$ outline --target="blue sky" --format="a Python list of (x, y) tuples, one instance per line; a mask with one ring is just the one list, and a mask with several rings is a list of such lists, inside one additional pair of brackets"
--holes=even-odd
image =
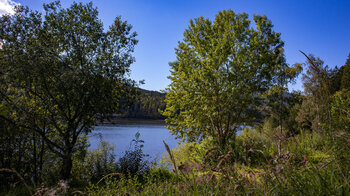
[[(170, 74), (168, 63), (175, 60), (174, 48), (183, 37), (184, 29), (188, 27), (189, 20), (202, 16), (213, 19), (218, 12), (225, 9), (233, 9), (236, 13), (247, 12), (250, 16), (254, 14), (265, 15), (273, 22), (275, 31), (282, 33), (282, 39), (285, 43), (285, 55), (289, 64), (300, 62), (305, 62), (305, 58), (298, 50), (316, 55), (322, 59), (331, 67), (343, 65), (350, 52), (350, 0), (252, 0), (197, 0), (193, 1), (175, 0), (94, 0), (94, 5), (98, 7), (100, 18), (106, 27), (112, 24), (115, 17), (120, 16), (134, 26), (133, 30), (138, 33), (139, 43), (135, 51), (136, 62), (132, 66), (131, 78), (138, 80), (144, 79), (146, 83), (140, 87), (150, 90), (160, 90), (166, 88), (170, 81), (166, 78)], [(34, 0), (15, 0), (15, 2), (28, 6), (32, 9), (42, 11), (42, 4), (52, 1)], [(303, 89), (299, 78), (295, 85), (291, 85), (291, 89)], [(63, 7), (68, 7), (72, 1), (61, 0)], [(3, 4), (11, 0), (0, 0), (1, 7), (5, 8)]]

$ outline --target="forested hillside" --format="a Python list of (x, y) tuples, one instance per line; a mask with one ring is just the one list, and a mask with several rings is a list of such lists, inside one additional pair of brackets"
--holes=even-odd
[(138, 95), (135, 101), (129, 106), (122, 110), (121, 118), (129, 118), (150, 119), (165, 119), (165, 118), (160, 112), (160, 110), (164, 110), (165, 108), (165, 104), (164, 100), (165, 98), (165, 94), (160, 92), (154, 91), (149, 91), (144, 89), (138, 88), (137, 87), (136, 92)]

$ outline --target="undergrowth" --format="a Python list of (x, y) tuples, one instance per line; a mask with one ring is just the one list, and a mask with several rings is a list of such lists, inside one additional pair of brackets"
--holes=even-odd
[[(131, 177), (113, 177), (106, 179), (105, 183), (99, 185), (91, 184), (86, 188), (86, 192), (90, 195), (196, 195), (286, 195), (350, 195), (350, 170), (344, 159), (348, 160), (349, 156), (337, 156), (337, 150), (345, 143), (336, 138), (329, 138), (314, 132), (302, 132), (298, 135), (291, 137), (284, 137), (279, 141), (269, 139), (264, 133), (255, 130), (247, 129), (236, 139), (236, 149), (228, 149), (226, 153), (220, 155), (216, 154), (217, 149), (209, 139), (200, 144), (194, 143), (186, 143), (181, 145), (176, 149), (171, 150), (172, 155), (177, 163), (177, 172), (171, 171), (166, 167), (154, 166), (144, 175), (145, 180), (141, 182), (137, 176)], [(174, 164), (168, 156), (164, 155), (162, 163)], [(279, 152), (277, 142), (281, 142), (281, 149)]]
[(236, 138), (235, 149), (228, 147), (225, 153), (221, 153), (209, 137), (201, 143), (184, 143), (175, 149), (169, 149), (168, 154), (164, 154), (161, 162), (152, 164), (144, 160), (146, 156), (142, 151), (142, 141), (137, 134), (133, 141), (133, 148), (127, 151), (123, 157), (116, 161), (109, 144), (103, 141), (97, 150), (89, 151), (85, 163), (80, 165), (75, 171), (88, 172), (84, 175), (74, 177), (84, 182), (78, 187), (72, 183), (62, 182), (48, 188), (44, 185), (36, 188), (21, 186), (8, 192), (4, 195), (92, 195), (223, 195), (350, 195), (349, 139), (349, 133), (339, 132), (330, 137), (314, 132), (303, 132), (292, 137), (282, 137), (278, 140), (271, 139), (262, 131), (250, 129), (245, 129), (241, 135)]

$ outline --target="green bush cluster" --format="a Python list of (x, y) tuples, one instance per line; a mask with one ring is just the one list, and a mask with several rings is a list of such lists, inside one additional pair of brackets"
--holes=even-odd
[(133, 177), (136, 175), (140, 180), (150, 169), (152, 163), (146, 160), (147, 155), (143, 153), (143, 147), (139, 132), (137, 132), (134, 139), (131, 142), (131, 148), (125, 151), (123, 156), (117, 159), (114, 153), (114, 147), (102, 138), (100, 138), (100, 142), (97, 149), (88, 150), (83, 154), (74, 156), (74, 166), (72, 170), (73, 175), (70, 184), (74, 186), (78, 186), (82, 187), (90, 183), (96, 183), (109, 174), (118, 173), (124, 176), (129, 177)]

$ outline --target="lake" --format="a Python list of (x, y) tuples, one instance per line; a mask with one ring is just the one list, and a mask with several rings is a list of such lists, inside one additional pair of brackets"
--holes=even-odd
[(174, 136), (169, 133), (164, 124), (155, 123), (151, 121), (150, 122), (113, 124), (96, 126), (93, 131), (89, 135), (89, 139), (90, 145), (89, 149), (95, 149), (97, 148), (101, 138), (106, 141), (113, 145), (115, 149), (114, 151), (117, 159), (123, 155), (126, 150), (133, 149), (130, 145), (132, 140), (135, 139), (135, 135), (138, 131), (140, 134), (140, 139), (144, 141), (143, 153), (150, 155), (149, 160), (159, 159), (166, 150), (164, 145), (163, 140), (168, 144), (170, 148), (175, 148), (179, 140), (176, 140)]

